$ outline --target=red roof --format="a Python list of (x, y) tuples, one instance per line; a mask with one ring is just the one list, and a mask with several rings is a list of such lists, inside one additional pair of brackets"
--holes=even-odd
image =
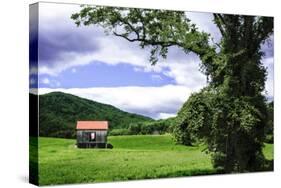
[(107, 130), (108, 128), (108, 122), (106, 121), (77, 121), (77, 124), (76, 129), (83, 130), (92, 130), (90, 129), (99, 130)]

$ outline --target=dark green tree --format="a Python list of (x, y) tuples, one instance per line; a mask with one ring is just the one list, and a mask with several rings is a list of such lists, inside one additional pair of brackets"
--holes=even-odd
[(217, 14), (213, 14), (215, 23), (219, 29), (222, 37), (218, 44), (211, 43), (209, 34), (198, 30), (196, 26), (187, 18), (184, 12), (178, 11), (135, 9), (104, 7), (96, 7), (86, 6), (78, 13), (73, 14), (72, 17), (77, 25), (97, 25), (103, 27), (108, 34), (112, 34), (131, 42), (138, 42), (141, 48), (150, 48), (150, 61), (152, 65), (156, 64), (159, 58), (166, 58), (169, 47), (175, 46), (181, 49), (186, 53), (196, 53), (201, 60), (201, 71), (206, 74), (209, 85), (200, 92), (191, 96), (179, 113), (178, 123), (174, 131), (176, 140), (184, 144), (191, 144), (193, 137), (205, 141), (212, 156), (214, 167), (225, 172), (239, 172), (260, 170), (264, 160), (262, 149), (264, 138), (264, 129), (267, 117), (265, 98), (262, 94), (266, 78), (266, 69), (262, 66), (261, 59), (264, 55), (261, 50), (261, 46), (273, 32), (273, 19), (269, 17)]
[(265, 131), (266, 135), (266, 138), (265, 142), (269, 143), (273, 143), (274, 141), (274, 125), (273, 127), (274, 123), (274, 117), (273, 119), (274, 111), (274, 102), (272, 101), (267, 104), (267, 108), (268, 116), (267, 123)]

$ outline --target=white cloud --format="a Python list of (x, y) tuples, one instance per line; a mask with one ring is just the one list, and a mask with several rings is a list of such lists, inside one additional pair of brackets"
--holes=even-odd
[(207, 84), (205, 75), (199, 71), (200, 60), (193, 60), (189, 58), (186, 58), (185, 63), (183, 60), (173, 61), (170, 62), (165, 65), (163, 65), (169, 69), (163, 71), (163, 74), (169, 77), (173, 78), (178, 85), (184, 85), (188, 87), (193, 90), (198, 90), (196, 89), (203, 88)]
[[(29, 70), (29, 74), (32, 75), (37, 75), (38, 74), (38, 70), (37, 66), (31, 66)], [(31, 62), (31, 64), (32, 64), (32, 63)]]
[(158, 81), (162, 80), (162, 77), (159, 75), (153, 74), (151, 77), (153, 80)]
[(47, 84), (50, 84), (50, 80), (47, 78), (43, 78), (41, 81), (41, 83), (49, 85)]
[(166, 119), (172, 117), (176, 117), (176, 113), (159, 113), (159, 115), (157, 119)]
[(38, 95), (38, 89), (36, 88), (29, 88), (29, 93), (36, 95)]
[(185, 86), (167, 85), (166, 86), (156, 87), (116, 87), (104, 88), (100, 87), (96, 88), (76, 88), (66, 89), (58, 88), (60, 89), (42, 88), (39, 89), (39, 94), (43, 94), (56, 91), (60, 91), (66, 93), (72, 94), (80, 97), (85, 98), (103, 103), (109, 104), (126, 111), (152, 117), (157, 119), (169, 117), (174, 116), (181, 107), (183, 103), (187, 100), (190, 95), (192, 91)]
[[(139, 71), (157, 73), (161, 73), (175, 80), (176, 85), (183, 85), (193, 91), (200, 89), (206, 85), (206, 77), (199, 70), (200, 59), (193, 54), (185, 54), (180, 49), (174, 48), (170, 48), (167, 60), (160, 60), (160, 62), (152, 67), (148, 61), (149, 57), (149, 49), (140, 49), (137, 43), (131, 43), (123, 39), (109, 35), (108, 36), (103, 33), (103, 30), (97, 27), (76, 27), (70, 17), (71, 14), (80, 10), (81, 8), (77, 5), (70, 5), (45, 3), (40, 9), (40, 32), (48, 31), (57, 32), (66, 31), (74, 36), (83, 35), (88, 36), (90, 41), (97, 44), (99, 50), (94, 50), (90, 52), (84, 53), (80, 51), (65, 51), (60, 54), (60, 58), (51, 62), (39, 62), (39, 73), (55, 76), (65, 70), (78, 66), (82, 66), (96, 61), (111, 65), (116, 65), (122, 63), (130, 64), (134, 66), (134, 71)], [(199, 30), (205, 31), (211, 34), (217, 43), (221, 36), (217, 27), (212, 22), (212, 13), (195, 13), (189, 12), (185, 14), (198, 26)], [(266, 90), (269, 96), (273, 96), (273, 68), (267, 72), (269, 72), (266, 84)], [(273, 66), (273, 60), (265, 59), (263, 61), (268, 68), (268, 62), (272, 62), (272, 68)], [(32, 68), (30, 72), (35, 73), (37, 72), (36, 68)], [(56, 15), (52, 13), (56, 11)]]
[(207, 33), (210, 33), (212, 38), (213, 38), (215, 43), (219, 42), (221, 37), (221, 34), (219, 30), (215, 24), (213, 22), (213, 13), (197, 12), (185, 12), (186, 16), (190, 19), (192, 23), (196, 24), (197, 28), (201, 31), (203, 31)]
[[(54, 24), (54, 22), (53, 21), (57, 19), (57, 21), (70, 19), (71, 14), (77, 12), (81, 10), (81, 9), (80, 5), (76, 4), (58, 3), (52, 3), (44, 2), (40, 2), (39, 5), (40, 12), (39, 17), (40, 15), (40, 20), (39, 24), (46, 23), (46, 25), (49, 24)], [(67, 22), (64, 24), (73, 24), (75, 23)]]
[(274, 95), (274, 58), (272, 57), (267, 57), (262, 60), (263, 65), (266, 67), (268, 73), (267, 78), (265, 84), (265, 89), (264, 93), (271, 99), (273, 99)]
[(32, 85), (36, 83), (36, 79), (32, 78), (30, 78), (29, 82), (30, 80), (30, 85)]
[[(39, 62), (39, 73), (54, 76), (65, 70), (78, 66), (83, 66), (96, 61), (111, 65), (116, 65), (122, 63), (133, 65), (135, 71), (162, 73), (164, 70), (165, 75), (175, 80), (175, 83), (182, 85), (192, 86), (192, 88), (203, 87), (205, 84), (205, 76), (198, 71), (200, 62), (199, 58), (194, 60), (194, 55), (187, 55), (177, 48), (171, 48), (167, 60), (160, 60), (158, 64), (152, 67), (149, 62), (149, 49), (140, 49), (137, 43), (132, 43), (120, 38), (110, 35), (105, 35), (102, 29), (97, 27), (88, 27), (82, 26), (78, 28), (69, 17), (73, 13), (79, 11), (80, 7), (75, 5), (66, 7), (59, 4), (54, 5), (50, 4), (44, 5), (40, 10), (40, 32), (59, 32), (63, 30), (66, 30), (74, 36), (77, 35), (87, 35), (98, 46), (98, 50), (94, 50), (91, 52), (86, 53), (71, 51), (66, 51), (60, 54), (60, 58), (56, 59), (51, 62)], [(49, 13), (53, 10), (57, 11), (55, 16)], [(49, 26), (52, 22), (52, 27)]]
[(52, 87), (60, 87), (61, 85), (62, 84), (58, 81), (54, 79), (50, 79), (45, 77), (45, 78), (40, 79), (40, 84), (44, 84), (49, 86)]
[(268, 58), (264, 58), (263, 57), (262, 62), (265, 67), (272, 69), (270, 68), (273, 68), (274, 64), (274, 58), (272, 57), (266, 57)]
[(76, 73), (77, 70), (74, 68), (72, 68), (71, 71), (72, 73)]

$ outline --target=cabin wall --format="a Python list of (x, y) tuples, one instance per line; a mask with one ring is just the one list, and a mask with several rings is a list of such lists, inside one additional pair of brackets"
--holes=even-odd
[[(107, 141), (107, 131), (105, 130), (78, 130), (77, 133), (77, 143), (106, 143)], [(95, 133), (95, 139), (93, 140), (91, 140), (91, 133)]]

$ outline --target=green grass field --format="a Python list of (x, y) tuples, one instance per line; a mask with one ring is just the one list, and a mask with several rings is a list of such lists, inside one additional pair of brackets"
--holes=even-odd
[[(75, 140), (52, 138), (39, 138), (39, 185), (62, 184), (77, 183), (98, 182), (143, 179), (197, 175), (204, 174), (214, 174), (215, 172), (212, 166), (210, 156), (202, 152), (203, 146), (192, 147), (188, 147), (174, 144), (170, 135), (145, 135), (141, 136), (113, 136), (108, 138), (109, 142), (115, 147), (112, 149), (79, 149), (75, 147)], [(268, 159), (273, 159), (273, 145), (267, 144), (264, 149), (265, 155)]]

